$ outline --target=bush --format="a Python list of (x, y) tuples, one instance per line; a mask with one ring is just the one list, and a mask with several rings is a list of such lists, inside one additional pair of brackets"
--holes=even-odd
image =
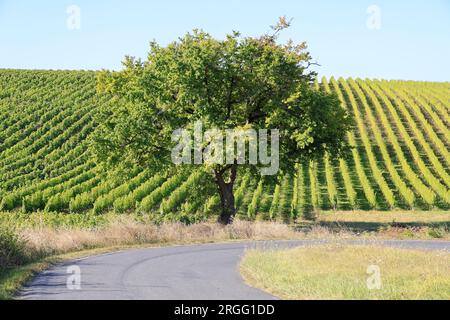
[(21, 265), (27, 262), (29, 259), (27, 251), (26, 241), (22, 237), (15, 233), (13, 229), (4, 227), (0, 227), (0, 269), (4, 269), (15, 266)]
[(433, 238), (440, 239), (444, 237), (445, 231), (445, 230), (438, 228), (428, 228), (427, 232), (429, 236)]

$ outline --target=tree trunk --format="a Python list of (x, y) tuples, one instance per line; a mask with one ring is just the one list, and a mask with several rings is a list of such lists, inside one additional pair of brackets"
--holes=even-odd
[(236, 179), (237, 169), (235, 165), (230, 168), (231, 170), (229, 180), (228, 182), (225, 182), (224, 177), (226, 170), (215, 171), (215, 179), (218, 189), (221, 201), (221, 212), (218, 219), (218, 222), (225, 225), (232, 223), (234, 217), (236, 213), (235, 204), (235, 200), (233, 190), (235, 179)]
[(233, 183), (224, 183), (223, 185), (219, 185), (219, 190), (222, 210), (218, 220), (219, 223), (224, 224), (228, 224), (232, 223), (234, 217), (236, 212), (235, 205), (235, 201), (233, 191)]

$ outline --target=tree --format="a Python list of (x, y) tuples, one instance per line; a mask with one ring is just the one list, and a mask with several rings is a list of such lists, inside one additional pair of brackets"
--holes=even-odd
[[(291, 24), (284, 18), (280, 18), (279, 24), (272, 27), (272, 33), (257, 37), (243, 37), (235, 31), (223, 40), (217, 40), (207, 33), (197, 29), (163, 48), (154, 42), (150, 42), (150, 50), (146, 62), (129, 56), (124, 59), (124, 70), (117, 72), (103, 71), (97, 75), (97, 91), (111, 94), (116, 98), (101, 114), (97, 131), (93, 136), (92, 146), (98, 160), (104, 163), (117, 164), (126, 160), (157, 170), (172, 166), (173, 132), (180, 128), (191, 128), (196, 121), (201, 121), (204, 127), (217, 128), (221, 130), (242, 128), (279, 130), (279, 167), (278, 176), (304, 159), (319, 156), (326, 152), (331, 155), (340, 156), (349, 148), (344, 137), (352, 124), (350, 116), (340, 105), (338, 98), (334, 95), (318, 91), (314, 87), (317, 75), (308, 68), (313, 64), (305, 43), (295, 44), (290, 40), (285, 44), (278, 44), (278, 34)], [(223, 208), (218, 221), (227, 224), (231, 222), (236, 212), (233, 192), (234, 184), (239, 173), (245, 169), (256, 175), (262, 168), (261, 163), (241, 165), (236, 157), (232, 162), (188, 166), (190, 170), (208, 170), (218, 190)]]

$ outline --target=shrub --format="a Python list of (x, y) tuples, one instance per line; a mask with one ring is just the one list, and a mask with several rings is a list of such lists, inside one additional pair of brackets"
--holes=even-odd
[(26, 263), (28, 261), (28, 257), (26, 249), (26, 241), (22, 237), (15, 233), (13, 229), (4, 227), (0, 227), (0, 269), (4, 269)]
[(444, 237), (444, 235), (445, 231), (441, 229), (437, 228), (429, 228), (427, 232), (429, 236), (433, 238), (440, 239)]

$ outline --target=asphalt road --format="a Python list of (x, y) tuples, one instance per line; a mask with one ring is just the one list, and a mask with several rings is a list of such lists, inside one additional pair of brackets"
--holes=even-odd
[[(249, 248), (279, 248), (321, 244), (323, 241), (273, 241), (177, 246), (161, 248), (136, 249), (90, 257), (58, 264), (38, 275), (21, 291), (18, 299), (56, 300), (67, 299), (84, 300), (125, 299), (156, 300), (160, 299), (201, 300), (231, 299), (242, 300), (250, 299), (259, 300), (275, 299), (276, 298), (260, 290), (249, 287), (243, 282), (238, 269), (239, 262), (245, 250)], [(353, 244), (376, 243), (394, 247), (450, 251), (450, 242), (432, 241), (346, 241), (345, 243)]]

